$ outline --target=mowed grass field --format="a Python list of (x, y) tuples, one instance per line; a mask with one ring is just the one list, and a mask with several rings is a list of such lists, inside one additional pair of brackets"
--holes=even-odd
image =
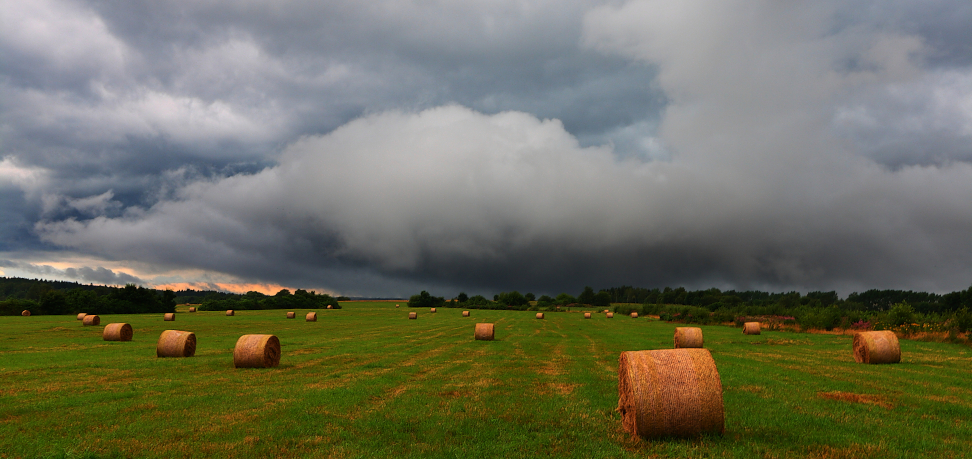
[[(0, 317), (0, 457), (660, 457), (967, 457), (972, 455), (972, 350), (968, 346), (903, 340), (901, 365), (861, 365), (853, 362), (850, 337), (765, 331), (759, 336), (742, 336), (741, 329), (721, 326), (701, 327), (723, 382), (726, 430), (724, 436), (656, 441), (634, 440), (622, 431), (617, 406), (617, 361), (621, 351), (671, 348), (675, 324), (596, 313), (586, 321), (580, 312), (546, 314), (546, 320), (535, 320), (535, 312), (471, 310), (471, 317), (461, 317), (461, 309), (418, 310), (418, 320), (407, 320), (408, 309), (383, 302), (348, 302), (342, 310), (318, 310), (318, 322), (287, 318), (284, 310), (240, 311), (230, 318), (219, 312), (178, 313), (175, 322), (163, 322), (161, 314), (101, 316), (101, 326), (85, 327), (72, 316)], [(241, 334), (276, 334), (282, 345), (281, 365), (270, 369), (235, 369), (232, 349)], [(157, 339), (164, 329), (192, 330), (199, 341), (195, 357), (159, 359), (154, 355)], [(130, 322), (135, 333), (133, 342), (103, 342), (102, 327), (111, 322)], [(476, 322), (496, 323), (496, 342), (472, 340)]]

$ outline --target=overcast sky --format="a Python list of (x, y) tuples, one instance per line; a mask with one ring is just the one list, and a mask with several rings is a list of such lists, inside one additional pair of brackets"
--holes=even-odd
[(577, 294), (585, 287), (634, 286), (851, 292), (882, 288), (947, 292), (972, 286), (972, 4), (965, 0), (806, 1), (670, 0), (593, 1), (553, 0), (328, 1), (0, 0), (0, 272), (7, 276), (240, 291), (303, 288), (354, 296), (408, 296), (424, 289), (441, 296), (509, 291)]

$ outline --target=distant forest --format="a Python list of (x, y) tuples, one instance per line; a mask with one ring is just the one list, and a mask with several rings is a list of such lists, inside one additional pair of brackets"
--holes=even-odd
[(340, 308), (338, 300), (326, 294), (318, 294), (299, 289), (292, 293), (286, 288), (271, 296), (256, 292), (241, 294), (212, 291), (183, 290), (179, 291), (150, 289), (130, 284), (122, 287), (88, 285), (72, 282), (0, 277), (0, 315), (20, 315), (23, 310), (29, 310), (32, 315), (89, 313), (96, 314), (162, 313), (175, 311), (176, 304), (190, 303), (199, 305), (200, 310), (213, 310), (282, 309), (286, 308), (303, 309), (326, 308), (329, 304), (333, 308)]

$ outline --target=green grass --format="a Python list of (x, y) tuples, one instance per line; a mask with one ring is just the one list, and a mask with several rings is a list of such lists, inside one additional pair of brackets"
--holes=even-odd
[[(231, 318), (220, 312), (179, 313), (175, 322), (163, 322), (161, 315), (102, 316), (102, 326), (85, 327), (72, 316), (0, 317), (0, 457), (72, 458), (131, 457), (711, 457), (960, 457), (972, 450), (972, 350), (967, 346), (902, 340), (902, 364), (862, 366), (853, 362), (850, 337), (772, 332), (745, 337), (739, 328), (704, 326), (705, 346), (712, 352), (723, 382), (726, 434), (690, 440), (641, 441), (624, 434), (617, 411), (617, 358), (622, 351), (671, 348), (674, 324), (624, 317), (583, 319), (580, 313), (546, 313), (546, 320), (536, 320), (533, 312), (472, 310), (472, 317), (462, 318), (460, 309), (421, 310), (418, 320), (406, 320), (407, 310), (390, 303), (343, 303), (343, 310), (320, 310), (318, 323), (284, 318), (285, 311), (239, 311)], [(283, 344), (281, 366), (271, 369), (234, 369), (231, 356), (237, 337), (250, 333), (275, 333)], [(199, 340), (195, 358), (156, 359), (155, 344), (162, 329), (193, 330)], [(128, 321), (136, 331), (133, 342), (106, 342), (101, 339), (103, 324)], [(472, 340), (475, 322), (496, 323), (496, 342)]]

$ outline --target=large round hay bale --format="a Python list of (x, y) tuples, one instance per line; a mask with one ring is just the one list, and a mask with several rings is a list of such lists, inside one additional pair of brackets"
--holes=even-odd
[(196, 312), (196, 307), (189, 307), (188, 310), (188, 312), (192, 313)]
[(196, 349), (196, 338), (193, 332), (173, 330), (165, 330), (162, 333), (157, 344), (157, 357), (192, 357)]
[(30, 311), (28, 310), (23, 310), (21, 315), (26, 317), (31, 315)]
[(475, 327), (475, 340), (494, 340), (494, 324), (490, 323), (477, 323)]
[(470, 315), (470, 311), (463, 311), (462, 313), (462, 317), (469, 317)]
[(430, 313), (436, 313), (436, 308), (432, 307), (434, 308), (430, 308)]
[(96, 326), (100, 324), (100, 317), (97, 315), (87, 314), (82, 320), (83, 326)]
[(79, 313), (77, 316), (77, 320), (83, 320), (84, 318), (87, 314), (85, 313)]
[(174, 321), (175, 319), (175, 314), (173, 313), (165, 313), (164, 316), (164, 321)]
[(225, 314), (227, 316), (233, 316), (235, 315), (235, 311), (233, 310), (227, 310)]
[(693, 327), (676, 327), (674, 334), (674, 348), (703, 348), (703, 334), (701, 328)]
[(743, 334), (750, 335), (760, 335), (761, 331), (760, 322), (745, 322), (743, 328)]
[(317, 320), (317, 313), (315, 312), (310, 312), (306, 314), (305, 319), (308, 322), (316, 322)]
[(287, 312), (286, 315), (287, 318), (290, 319), (294, 319), (296, 316), (295, 312)]
[(108, 341), (131, 341), (133, 337), (133, 329), (131, 325), (127, 323), (111, 323), (106, 325), (103, 331), (103, 340)]
[(415, 312), (409, 312), (408, 317), (408, 319), (417, 319), (417, 313)]
[(638, 313), (636, 312), (631, 312), (630, 315), (631, 318), (638, 318)]
[(607, 312), (609, 313), (606, 313), (606, 318), (613, 318), (614, 316), (615, 315), (611, 312)]
[(879, 331), (858, 332), (854, 334), (853, 341), (853, 352), (856, 363), (878, 364), (891, 363), (899, 363), (901, 359), (900, 346), (897, 336), (891, 331), (887, 330)]
[(281, 348), (279, 340), (275, 335), (253, 334), (241, 336), (238, 340), (234, 349), (234, 366), (237, 368), (266, 368), (278, 366), (281, 356)]
[(584, 313), (584, 318), (586, 319), (590, 319), (591, 317), (591, 313)]
[(721, 434), (724, 430), (724, 416), (721, 380), (714, 361), (707, 349), (672, 349), (668, 350), (634, 351), (622, 352), (619, 362), (619, 398), (618, 409), (622, 416), (622, 428), (633, 435), (649, 438), (668, 437), (690, 437), (705, 433)]
[(536, 319), (544, 319), (544, 313), (537, 313), (536, 315)]

